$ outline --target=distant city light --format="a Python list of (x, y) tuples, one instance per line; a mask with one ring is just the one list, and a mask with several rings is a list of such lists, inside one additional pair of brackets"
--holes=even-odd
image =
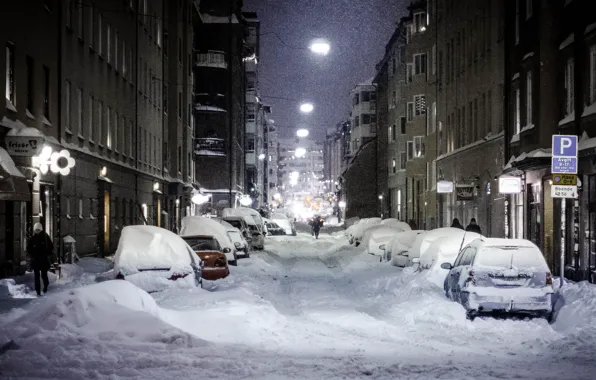
[(295, 156), (299, 158), (305, 156), (306, 152), (306, 149), (304, 148), (297, 148), (295, 151)]
[(322, 55), (324, 56), (328, 54), (330, 50), (330, 45), (327, 41), (320, 39), (313, 41), (310, 46), (310, 49), (313, 53)]
[(299, 129), (296, 134), (298, 138), (299, 137), (307, 137), (309, 135), (309, 131), (306, 129)]
[(304, 103), (300, 105), (300, 111), (304, 113), (311, 113), (314, 109), (314, 108), (313, 104), (309, 103)]
[(262, 155), (261, 153), (258, 157), (258, 159), (262, 161), (263, 160), (265, 159), (266, 155), (262, 153)]

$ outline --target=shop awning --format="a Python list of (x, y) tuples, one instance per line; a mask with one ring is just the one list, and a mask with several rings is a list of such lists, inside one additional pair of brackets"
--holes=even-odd
[(31, 200), (31, 196), (26, 178), (24, 176), (19, 170), (10, 156), (5, 149), (0, 148), (0, 200), (17, 201), (24, 201), (26, 202)]

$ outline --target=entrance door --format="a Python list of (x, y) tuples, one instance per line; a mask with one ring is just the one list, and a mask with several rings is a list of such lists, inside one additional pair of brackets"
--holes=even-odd
[(108, 253), (110, 249), (110, 204), (111, 206), (110, 199), (110, 194), (108, 190), (104, 190), (104, 195), (103, 199), (104, 205), (104, 212), (103, 219), (104, 217), (103, 226), (103, 230), (104, 242), (103, 246), (104, 254)]

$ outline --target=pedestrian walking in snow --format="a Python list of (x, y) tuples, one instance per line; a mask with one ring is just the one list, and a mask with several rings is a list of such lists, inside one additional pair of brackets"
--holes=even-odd
[(319, 235), (320, 230), (323, 225), (323, 219), (319, 217), (317, 215), (313, 221), (312, 227), (313, 235), (314, 235), (317, 240)]
[(452, 222), (451, 228), (458, 228), (462, 230), (464, 230), (464, 228), (461, 224), (458, 218), (454, 218)]
[(41, 294), (41, 281), (43, 281), (43, 292), (46, 293), (48, 288), (49, 282), (48, 275), (47, 273), (50, 268), (53, 255), (53, 244), (49, 236), (43, 229), (41, 223), (35, 223), (34, 228), (34, 234), (30, 239), (27, 248), (28, 253), (31, 258), (31, 265), (34, 272), (35, 289), (39, 297)]
[(471, 218), (470, 223), (466, 228), (466, 231), (470, 232), (474, 232), (480, 234), (482, 234), (480, 226), (477, 223), (475, 218)]

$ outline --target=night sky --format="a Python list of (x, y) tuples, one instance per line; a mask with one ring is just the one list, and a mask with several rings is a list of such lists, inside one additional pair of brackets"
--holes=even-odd
[[(244, 0), (243, 11), (256, 11), (261, 24), (261, 35), (259, 78), (260, 93), (264, 102), (272, 105), (272, 117), (281, 133), (291, 135), (296, 131), (286, 127), (293, 126), (310, 128), (312, 137), (323, 138), (326, 129), (347, 118), (350, 109), (349, 93), (353, 86), (370, 78), (375, 74), (375, 66), (383, 56), (385, 46), (394, 30), (399, 18), (404, 11), (403, 0)], [(328, 56), (318, 56), (307, 50), (285, 47), (284, 43), (296, 47), (308, 47), (310, 40), (321, 37), (330, 41), (331, 50)], [(303, 115), (298, 110), (299, 104), (291, 100), (267, 98), (278, 97), (310, 101), (316, 108), (311, 114)], [(275, 32), (282, 39), (283, 43), (275, 35), (269, 32)]]

